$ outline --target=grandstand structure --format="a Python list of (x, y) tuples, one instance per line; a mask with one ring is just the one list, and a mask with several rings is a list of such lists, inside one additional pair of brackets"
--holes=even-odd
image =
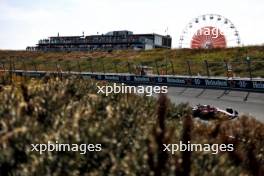
[(61, 36), (59, 35), (45, 39), (39, 40), (37, 46), (33, 47), (27, 47), (27, 51), (97, 51), (97, 50), (101, 51), (124, 50), (130, 49), (137, 50), (147, 50), (157, 48), (166, 48), (170, 49), (172, 44), (172, 38), (168, 35), (165, 36), (157, 34), (133, 34), (133, 32), (125, 30), (126, 31), (114, 31), (101, 35), (96, 35), (84, 36), (84, 34), (81, 36)]

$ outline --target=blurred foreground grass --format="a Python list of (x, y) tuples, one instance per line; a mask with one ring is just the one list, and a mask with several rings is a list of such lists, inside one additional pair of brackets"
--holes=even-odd
[[(224, 122), (210, 122), (206, 123), (192, 119), (190, 107), (184, 104), (176, 106), (171, 103), (163, 95), (159, 100), (135, 95), (122, 95), (118, 94), (107, 97), (96, 94), (96, 82), (69, 78), (62, 80), (56, 78), (50, 79), (46, 78), (42, 80), (28, 80), (0, 86), (0, 175), (59, 175), (112, 175), (116, 176), (129, 175), (201, 175), (205, 176), (220, 175), (263, 175), (264, 155), (264, 124), (248, 117), (240, 117), (236, 120)], [(193, 143), (207, 143), (211, 144), (232, 143), (236, 147), (234, 152), (223, 152), (216, 155), (200, 152), (177, 152), (175, 156), (162, 151), (161, 144), (172, 143), (177, 143), (181, 140), (189, 140)], [(75, 143), (79, 144), (86, 143), (101, 143), (103, 150), (99, 152), (92, 152), (82, 155), (77, 152), (51, 152), (40, 154), (29, 150), (31, 144), (45, 143), (56, 140), (60, 143)]]

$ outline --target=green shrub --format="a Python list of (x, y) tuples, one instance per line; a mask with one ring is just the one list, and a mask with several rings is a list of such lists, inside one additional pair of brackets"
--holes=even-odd
[[(183, 175), (187, 174), (196, 175), (258, 175), (263, 173), (264, 149), (264, 128), (263, 124), (247, 117), (242, 117), (234, 121), (222, 122), (210, 122), (206, 123), (192, 119), (190, 107), (184, 103), (176, 107), (163, 96), (158, 100), (129, 94), (104, 96), (96, 94), (96, 82), (74, 79), (61, 80), (57, 79), (32, 80), (3, 87), (0, 91), (0, 175), (105, 175)], [(162, 143), (176, 143), (189, 139), (194, 143), (234, 143), (236, 147), (235, 152), (214, 154), (198, 152), (186, 153), (177, 152), (175, 156), (161, 151)], [(49, 141), (62, 143), (93, 144), (102, 144), (102, 152), (89, 152), (82, 156), (79, 152), (48, 152), (41, 155), (37, 152), (30, 152), (31, 144), (47, 143)]]

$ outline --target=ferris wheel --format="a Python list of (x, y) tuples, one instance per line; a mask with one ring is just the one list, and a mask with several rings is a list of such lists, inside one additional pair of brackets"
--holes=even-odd
[(222, 48), (235, 47), (240, 46), (241, 42), (240, 36), (238, 31), (234, 24), (228, 19), (220, 15), (216, 14), (206, 14), (197, 17), (193, 19), (187, 24), (182, 33), (180, 37), (179, 46), (179, 48), (193, 48), (191, 49), (200, 48)]

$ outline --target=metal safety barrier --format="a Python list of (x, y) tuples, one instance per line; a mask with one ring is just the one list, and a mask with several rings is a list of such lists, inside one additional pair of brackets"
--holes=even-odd
[(93, 72), (80, 72), (46, 71), (40, 71), (18, 70), (5, 70), (5, 72), (11, 72), (16, 75), (21, 76), (40, 78), (44, 77), (48, 75), (53, 76), (59, 76), (64, 77), (73, 75), (78, 76), (84, 79), (93, 79), (102, 81), (106, 81), (120, 83), (139, 85), (161, 85), (175, 87), (181, 87), (198, 88), (207, 89), (230, 90), (240, 91), (255, 92), (264, 93), (264, 78), (240, 78), (214, 77), (192, 76), (170, 75), (138, 75), (126, 73), (105, 73), (97, 72), (99, 73)]

